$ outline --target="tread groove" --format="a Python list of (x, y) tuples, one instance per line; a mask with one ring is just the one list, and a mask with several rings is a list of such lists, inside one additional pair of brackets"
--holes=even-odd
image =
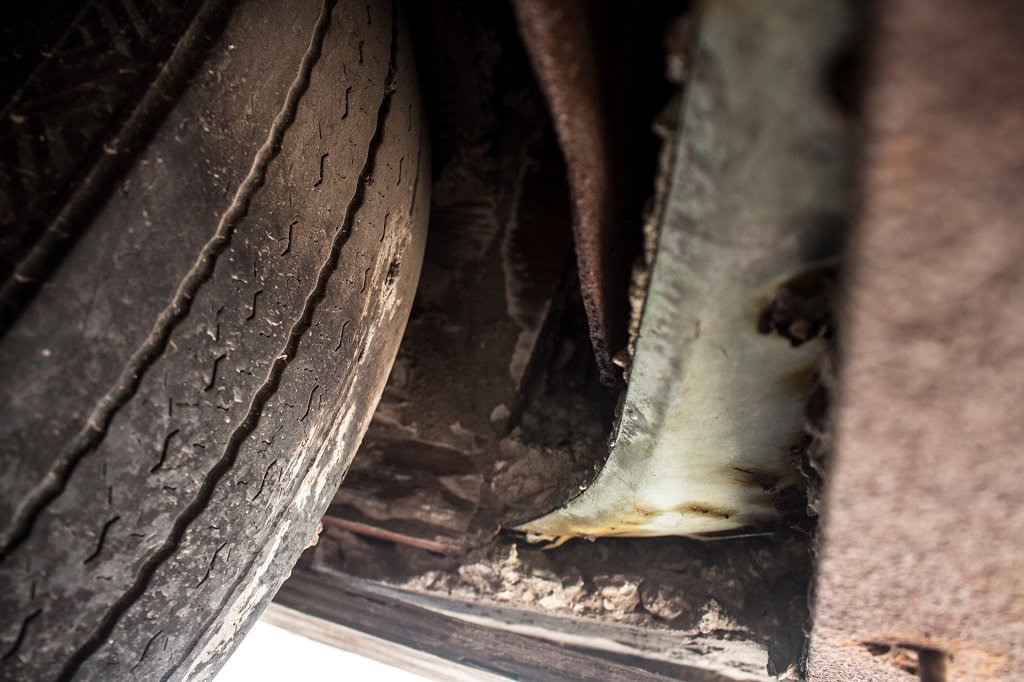
[(260, 484), (259, 488), (250, 500), (250, 502), (254, 501), (262, 494), (268, 478), (273, 467), (278, 464), (279, 459), (275, 459), (267, 466)]
[[(318, 273), (316, 285), (307, 299), (300, 322), (305, 319), (305, 326), (297, 332), (294, 327), (289, 337), (289, 344), (297, 349), (299, 338), (308, 330), (313, 309), (325, 295), (327, 282), (337, 267), (342, 246), (354, 227), (356, 214), (364, 202), (366, 186), (375, 168), (377, 153), (383, 142), (384, 123), (390, 113), (397, 61), (397, 6), (392, 2), (392, 32), (389, 61), (383, 96), (378, 109), (375, 128), (368, 147), (366, 158), (358, 178), (356, 190), (346, 210), (342, 229), (336, 235), (326, 261)], [(249, 574), (260, 555), (256, 552), (252, 554), (239, 574), (226, 591), (221, 601), (206, 620), (183, 652), (177, 664), (172, 666), (161, 678), (161, 682), (167, 682), (184, 662), (188, 660), (236, 591)], [(275, 528), (280, 525), (283, 512), (277, 515), (268, 525)], [(267, 470), (275, 464), (276, 459)]]
[[(190, 526), (206, 509), (220, 482), (235, 464), (241, 445), (251, 434), (258, 424), (263, 408), (276, 391), (285, 367), (294, 355), (315, 309), (325, 292), (331, 261), (336, 264), (341, 249), (351, 232), (354, 197), (346, 211), (346, 222), (336, 234), (329, 261), (321, 268), (316, 285), (305, 301), (301, 314), (289, 333), (285, 346), (272, 363), (266, 378), (253, 397), (246, 415), (231, 434), (220, 457), (208, 473), (197, 494), (174, 522), (171, 532), (157, 550), (145, 561), (131, 585), (109, 609), (92, 635), (75, 651), (57, 676), (58, 680), (70, 680), (85, 661), (102, 646), (121, 618), (145, 593), (156, 572), (177, 550)], [(288, 92), (285, 103), (271, 128), (271, 134), (257, 154), (250, 172), (240, 186), (235, 198), (222, 220), (217, 233), (208, 244), (213, 252), (210, 257), (213, 261), (227, 244), (236, 221), (244, 216), (253, 195), (262, 186), (269, 163), (276, 155), (285, 132), (295, 118), (299, 101), (309, 84), (312, 69), (320, 57), (336, 0), (324, 0), (309, 46), (300, 63), (299, 71)], [(212, 274), (212, 261), (207, 272), (201, 267), (202, 257), (198, 263), (196, 289)], [(164, 345), (170, 330), (161, 333)], [(191, 303), (192, 294), (183, 300), (183, 305)]]
[(131, 669), (132, 672), (139, 667), (145, 659), (155, 641), (163, 632), (162, 628), (148, 640), (138, 660)]
[(83, 564), (88, 564), (96, 559), (101, 553), (105, 544), (107, 535), (111, 527), (120, 520), (120, 516), (115, 516), (104, 524), (98, 537), (96, 547), (90, 555), (83, 560)]
[(216, 561), (221, 551), (227, 546), (228, 542), (226, 541), (218, 546), (211, 558), (210, 563), (205, 574), (196, 586), (199, 587), (209, 579)]
[(16, 654), (23, 642), (26, 636), (28, 628), (32, 621), (42, 613), (42, 609), (37, 609), (32, 612), (23, 620), (16, 637), (10, 648), (3, 655), (0, 660), (8, 660)]
[[(94, 633), (73, 654), (57, 676), (57, 680), (71, 680), (82, 665), (108, 638), (124, 614), (144, 593), (158, 570), (177, 550), (188, 528), (206, 509), (220, 481), (236, 462), (241, 445), (256, 427), (265, 403), (275, 391), (288, 362), (294, 354), (302, 334), (300, 326), (313, 311), (305, 309), (289, 335), (284, 352), (275, 357), (265, 380), (254, 395), (245, 418), (231, 433), (220, 457), (211, 469), (200, 487), (198, 494), (175, 520), (170, 533), (158, 550), (143, 563), (132, 584), (104, 615)], [(196, 274), (196, 288), (181, 299), (184, 314), (199, 287), (211, 276), (216, 257), (226, 247), (235, 223), (244, 216), (253, 197), (262, 185), (270, 162), (278, 153), (285, 132), (295, 119), (299, 101), (308, 86), (313, 67), (321, 55), (336, 0), (325, 0), (305, 53), (300, 63), (299, 72), (288, 91), (283, 108), (271, 126), (269, 135), (257, 154), (250, 171), (221, 220), (215, 236), (207, 245), (212, 253), (205, 259), (207, 248), (192, 274)], [(335, 239), (336, 252), (344, 244), (349, 232), (341, 228)], [(171, 329), (164, 331), (158, 325), (160, 347), (166, 344)], [(205, 269), (202, 264), (208, 260), (210, 264)], [(146, 343), (143, 347), (158, 345)]]
[(60, 495), (79, 462), (99, 445), (117, 411), (130, 400), (149, 367), (160, 357), (174, 329), (188, 314), (193, 300), (201, 286), (212, 276), (219, 255), (227, 248), (237, 223), (246, 215), (252, 198), (263, 184), (268, 166), (278, 152), (284, 135), (294, 119), (299, 101), (307, 88), (314, 63), (318, 60), (327, 26), (317, 23), (311, 43), (300, 63), (298, 73), (288, 89), (283, 105), (273, 122), (267, 137), (257, 152), (246, 176), (237, 189), (232, 201), (221, 217), (212, 237), (207, 241), (170, 302), (159, 314), (148, 336), (132, 356), (114, 385), (96, 404), (83, 428), (64, 449), (44, 476), (17, 508), (9, 527), (0, 536), (0, 562), (4, 561), (29, 535), (35, 522), (48, 504)]

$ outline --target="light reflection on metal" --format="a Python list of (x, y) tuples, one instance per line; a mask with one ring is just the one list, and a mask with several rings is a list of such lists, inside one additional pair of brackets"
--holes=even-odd
[(671, 182), (637, 348), (620, 420), (607, 462), (591, 487), (560, 509), (517, 527), (536, 540), (605, 536), (702, 535), (750, 526), (778, 519), (778, 496), (800, 485), (790, 454), (801, 435), (805, 405), (827, 343), (822, 337), (819, 294), (848, 216), (849, 135), (825, 90), (828, 67), (843, 39), (848, 19), (845, 4), (834, 0), (802, 0), (776, 4), (752, 0), (706, 2), (698, 25), (697, 48), (683, 108)]

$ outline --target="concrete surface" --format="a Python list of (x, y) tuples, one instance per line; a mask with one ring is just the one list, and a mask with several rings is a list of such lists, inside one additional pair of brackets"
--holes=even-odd
[[(841, 337), (845, 340), (837, 456), (827, 500), (809, 668), (809, 679), (823, 681), (942, 679), (969, 680), (1024, 679), (1024, 394), (1024, 2), (896, 0), (878, 4), (866, 98), (867, 140), (863, 214), (853, 244), (852, 292)], [(948, 654), (948, 672), (915, 672), (915, 650), (924, 647)]]

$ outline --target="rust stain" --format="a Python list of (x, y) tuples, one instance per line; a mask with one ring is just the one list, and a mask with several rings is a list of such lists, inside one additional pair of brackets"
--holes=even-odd
[(676, 507), (676, 511), (682, 514), (693, 514), (718, 518), (727, 519), (731, 518), (736, 512), (732, 510), (701, 503), (687, 503)]
[(660, 512), (644, 508), (638, 505), (634, 505), (631, 513), (614, 519), (612, 522), (599, 525), (574, 525), (562, 529), (563, 534), (559, 537), (578, 537), (589, 538), (624, 535), (629, 536), (635, 536), (635, 528), (644, 526), (651, 517), (658, 516)]
[(784, 374), (777, 380), (777, 385), (783, 394), (801, 401), (806, 400), (816, 384), (818, 368), (818, 362), (815, 360), (803, 366), (799, 367)]
[(820, 336), (830, 337), (832, 330), (832, 303), (837, 275), (834, 265), (825, 264), (811, 267), (795, 275), (788, 280), (773, 287), (770, 294), (757, 297), (754, 301), (754, 323), (759, 335), (775, 335), (787, 339), (793, 347), (797, 347)]
[(777, 486), (780, 476), (773, 473), (757, 469), (747, 468), (731, 467), (732, 471), (738, 472), (743, 475), (735, 479), (742, 483), (755, 485), (763, 491), (768, 492), (773, 492), (777, 490)]
[[(921, 654), (925, 654), (925, 672), (931, 675), (937, 661), (941, 661), (947, 669), (948, 680), (955, 680), (967, 678), (981, 680), (1005, 680), (1014, 667), (1012, 655), (1005, 652), (997, 652), (973, 642), (947, 637), (927, 637), (914, 633), (886, 633), (873, 636), (861, 641), (845, 641), (845, 647), (863, 650), (872, 656), (911, 674), (921, 675)], [(943, 679), (938, 677), (922, 675), (921, 679)]]

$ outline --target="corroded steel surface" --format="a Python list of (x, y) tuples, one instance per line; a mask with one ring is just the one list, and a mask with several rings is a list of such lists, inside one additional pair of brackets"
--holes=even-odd
[(820, 303), (848, 210), (849, 147), (845, 125), (829, 107), (823, 76), (847, 25), (844, 3), (810, 0), (788, 3), (708, 2), (699, 20), (696, 56), (686, 95), (672, 181), (630, 381), (610, 457), (592, 486), (563, 508), (519, 527), (538, 537), (692, 535), (725, 531), (776, 519), (778, 499), (799, 485), (790, 450), (799, 440), (816, 367), (827, 346), (827, 307)]
[[(589, 323), (591, 341), (604, 383), (618, 385), (620, 372), (613, 364), (612, 357), (626, 346), (629, 308), (627, 298), (630, 271), (640, 240), (638, 216), (632, 215), (631, 194), (632, 175), (642, 172), (635, 165), (636, 144), (628, 135), (627, 108), (640, 106), (624, 82), (642, 77), (637, 73), (635, 38), (630, 31), (630, 10), (612, 3), (588, 3), (581, 0), (517, 0), (513, 3), (523, 40), (549, 107), (567, 167), (573, 212), (574, 241), (582, 296)], [(613, 42), (608, 38), (615, 38), (615, 58), (607, 59), (605, 44)]]
[[(819, 682), (907, 680), (1024, 680), (1024, 508), (1020, 484), (1024, 476), (1024, 168), (1024, 22), (1021, 2), (897, 0), (878, 4), (867, 73), (864, 208), (853, 242), (849, 308), (843, 322), (844, 356), (834, 469), (828, 484), (808, 677)], [(946, 656), (946, 674), (928, 676), (920, 668), (920, 651)]]

